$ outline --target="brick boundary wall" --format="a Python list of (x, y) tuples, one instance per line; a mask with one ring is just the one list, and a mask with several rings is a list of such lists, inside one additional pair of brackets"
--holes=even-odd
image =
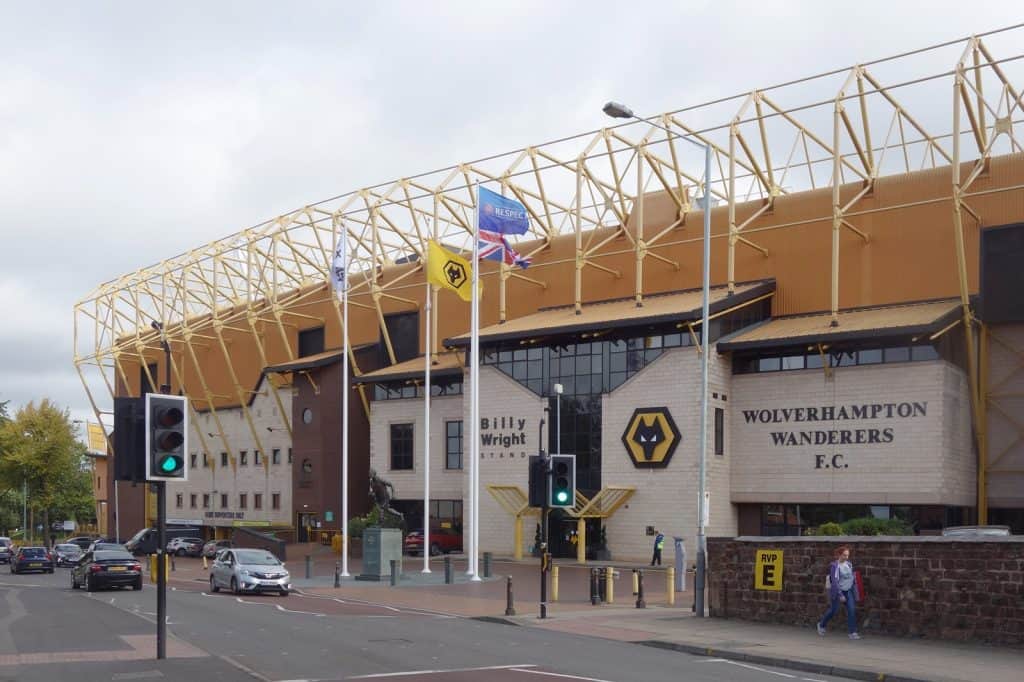
[[(866, 599), (859, 603), (857, 617), (861, 632), (1024, 646), (1024, 536), (982, 539), (938, 537), (879, 537), (749, 537), (708, 539), (709, 588), (708, 599), (711, 616), (812, 627), (828, 606), (824, 582), (835, 547), (849, 545), (853, 564), (863, 577)], [(783, 550), (782, 592), (754, 590), (755, 552), (759, 549)], [(842, 610), (830, 624), (830, 630), (845, 630), (846, 614)]]

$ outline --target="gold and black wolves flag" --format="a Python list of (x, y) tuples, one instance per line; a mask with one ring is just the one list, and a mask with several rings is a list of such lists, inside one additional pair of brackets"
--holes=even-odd
[[(468, 261), (442, 247), (432, 240), (428, 242), (427, 270), (427, 278), (430, 283), (453, 291), (468, 303), (472, 300), (472, 267)], [(479, 293), (482, 297), (483, 286), (481, 281), (479, 285)]]

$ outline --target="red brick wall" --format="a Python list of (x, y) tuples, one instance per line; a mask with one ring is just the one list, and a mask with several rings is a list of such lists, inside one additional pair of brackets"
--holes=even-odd
[[(712, 616), (812, 627), (828, 606), (823, 584), (834, 549), (843, 543), (851, 548), (851, 560), (864, 578), (866, 599), (857, 605), (861, 632), (1024, 645), (1024, 536), (982, 540), (937, 537), (885, 538), (862, 537), (827, 540), (816, 538), (709, 538), (708, 543), (709, 581), (708, 602)], [(783, 550), (783, 588), (781, 592), (754, 590), (755, 551), (759, 549)], [(844, 629), (846, 616), (842, 612), (829, 627)]]

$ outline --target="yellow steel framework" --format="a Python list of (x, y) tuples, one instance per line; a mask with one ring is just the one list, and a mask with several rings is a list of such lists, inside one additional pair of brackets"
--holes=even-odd
[[(241, 382), (224, 331), (248, 333), (264, 365), (295, 358), (267, 358), (265, 334), (277, 335), (292, 356), (287, 328), (306, 318), (302, 305), (329, 299), (328, 266), (341, 229), (348, 231), (352, 305), (374, 310), (387, 348), (392, 347), (383, 318), (382, 300), (417, 303), (402, 296), (418, 267), (382, 284), (376, 273), (395, 262), (421, 262), (429, 237), (458, 248), (470, 245), (475, 182), (490, 182), (525, 205), (531, 217), (530, 254), (542, 250), (557, 234), (575, 234), (574, 304), (581, 306), (588, 271), (625, 275), (601, 261), (625, 252), (634, 254), (634, 294), (639, 305), (644, 297), (644, 266), (652, 260), (679, 270), (680, 264), (667, 256), (670, 247), (702, 240), (687, 221), (705, 193), (728, 208), (728, 239), (727, 281), (731, 289), (743, 276), (735, 271), (737, 247), (768, 255), (757, 233), (826, 221), (832, 223), (831, 308), (835, 324), (839, 303), (840, 234), (847, 230), (867, 245), (865, 225), (877, 211), (894, 211), (925, 203), (950, 203), (956, 242), (964, 332), (970, 356), (971, 402), (979, 454), (979, 512), (985, 521), (985, 434), (976, 342), (978, 324), (971, 314), (963, 232), (967, 222), (981, 223), (971, 198), (990, 191), (1020, 191), (1022, 186), (971, 192), (993, 155), (1024, 151), (1017, 132), (1024, 107), (1021, 96), (1023, 24), (670, 112), (649, 119), (674, 133), (641, 121), (614, 126), (349, 192), (302, 208), (105, 283), (81, 299), (74, 308), (74, 361), (97, 417), (105, 411), (119, 379), (129, 387), (124, 365), (155, 354), (165, 333), (172, 347), (172, 369), (181, 387), (183, 361), (198, 369), (197, 381), (184, 389), (209, 409), (225, 451), (232, 452), (214, 406), (228, 402), (240, 404), (254, 442), (262, 449), (260, 434), (246, 405), (250, 387)], [(948, 195), (877, 209), (865, 205), (878, 177), (947, 166), (953, 169)], [(753, 226), (780, 195), (826, 187), (832, 190), (831, 213), (764, 227)], [(232, 395), (214, 395), (197, 358), (197, 348), (221, 358), (233, 383)], [(676, 208), (671, 224), (645, 225), (644, 195), (664, 191)], [(524, 274), (502, 265), (497, 273), (501, 320), (506, 318), (505, 284), (512, 277), (546, 288), (544, 262)], [(701, 178), (703, 153), (677, 138), (685, 135), (713, 148), (712, 178)], [(751, 215), (737, 216), (737, 206), (755, 199), (762, 203)], [(269, 385), (288, 431), (292, 429), (273, 380)], [(163, 332), (150, 328), (151, 319), (164, 322)], [(201, 450), (211, 450), (200, 432)], [(860, 188), (846, 197), (852, 181)]]

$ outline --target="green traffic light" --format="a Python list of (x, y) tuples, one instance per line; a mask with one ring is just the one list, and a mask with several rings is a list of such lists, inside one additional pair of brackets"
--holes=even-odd
[(179, 467), (177, 459), (172, 456), (162, 458), (159, 464), (159, 468), (163, 473), (168, 474), (175, 472)]
[(568, 494), (565, 490), (556, 492), (556, 501), (560, 503), (564, 503), (568, 501)]

